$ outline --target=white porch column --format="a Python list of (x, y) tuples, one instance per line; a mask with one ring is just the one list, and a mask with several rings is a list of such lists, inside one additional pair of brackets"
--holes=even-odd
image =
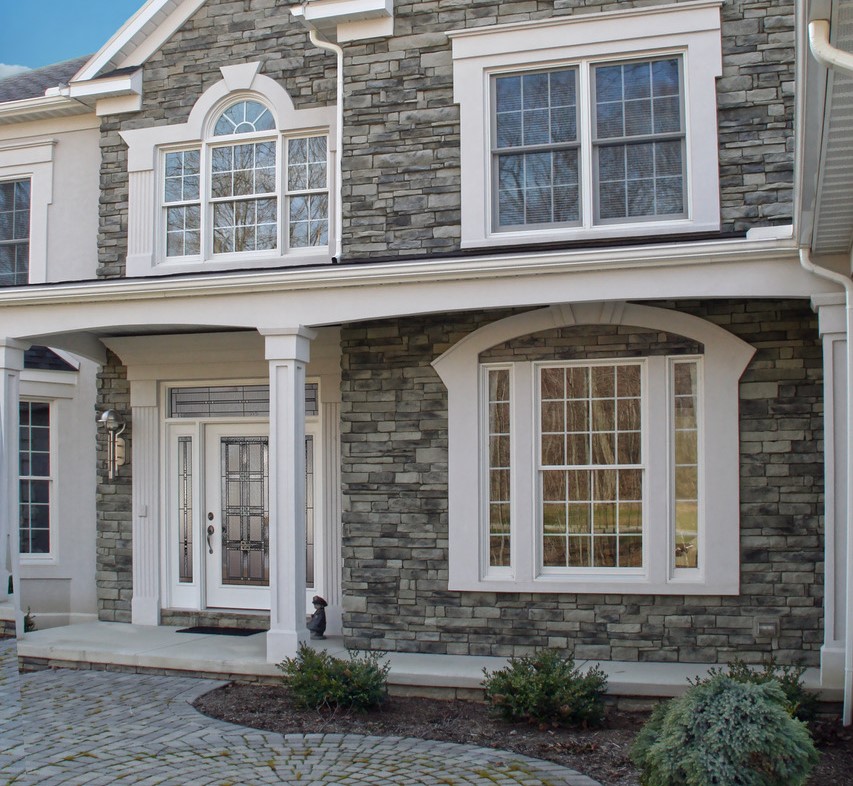
[(846, 388), (847, 369), (845, 305), (844, 295), (822, 295), (812, 297), (812, 305), (819, 315), (819, 328), (823, 344), (824, 400), (825, 509), (824, 640), (821, 650), (821, 682), (824, 687), (842, 688), (844, 684), (844, 656), (846, 621), (847, 486), (848, 482), (847, 453), (847, 426), (848, 392)]
[(132, 451), (132, 548), (133, 552), (132, 569), (133, 595), (131, 605), (131, 623), (139, 625), (160, 625), (160, 551), (159, 438), (160, 434), (157, 386), (155, 381), (131, 381)]
[(270, 385), (270, 572), (271, 606), (270, 629), (267, 635), (267, 662), (274, 663), (295, 655), (301, 642), (308, 639), (305, 609), (306, 566), (305, 525), (305, 378), (311, 340), (316, 337), (315, 331), (302, 327), (259, 331), (265, 336), (265, 356), (269, 363)]
[[(0, 339), (0, 373), (2, 380), (0, 391), (0, 603), (12, 601), (14, 606), (17, 636), (23, 636), (23, 617), (20, 606), (20, 580), (18, 568), (19, 534), (19, 389), (20, 373), (23, 369), (24, 353), (27, 345), (11, 339)], [(13, 579), (14, 593), (10, 599), (8, 590), (10, 575)]]

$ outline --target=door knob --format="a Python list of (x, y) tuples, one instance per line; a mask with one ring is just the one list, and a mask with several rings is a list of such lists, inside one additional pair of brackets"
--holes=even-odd
[[(215, 528), (212, 524), (207, 527), (207, 541), (209, 549), (209, 553), (213, 555), (213, 548), (211, 539), (215, 532)], [(208, 517), (212, 517), (212, 512)]]

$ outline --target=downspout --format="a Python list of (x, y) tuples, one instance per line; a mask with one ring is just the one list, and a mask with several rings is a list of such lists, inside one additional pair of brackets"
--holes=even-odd
[[(853, 515), (853, 444), (851, 402), (853, 391), (853, 296), (853, 283), (849, 277), (818, 266), (813, 263), (808, 249), (800, 248), (800, 264), (810, 272), (844, 287), (845, 296), (847, 367), (846, 401), (847, 409), (847, 473), (846, 514), (847, 518), (846, 583), (845, 666), (843, 701), (843, 722), (846, 727), (853, 723), (853, 527), (850, 522)], [(839, 70), (853, 75), (853, 55), (829, 44), (830, 25), (828, 20), (814, 20), (807, 25), (810, 49), (816, 61), (829, 70)]]
[(320, 36), (319, 32), (313, 27), (309, 27), (309, 39), (316, 47), (330, 51), (336, 54), (337, 62), (336, 72), (337, 80), (336, 119), (336, 186), (337, 196), (335, 208), (335, 249), (333, 257), (334, 261), (340, 262), (342, 254), (343, 203), (342, 199), (343, 183), (342, 179), (343, 135), (343, 103), (344, 93), (343, 50), (339, 45), (335, 44)]

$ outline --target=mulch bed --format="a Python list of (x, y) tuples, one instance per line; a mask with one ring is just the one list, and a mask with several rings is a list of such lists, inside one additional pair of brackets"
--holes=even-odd
[[(294, 709), (281, 686), (231, 684), (212, 691), (198, 699), (194, 705), (200, 712), (228, 722), (285, 734), (296, 733), (356, 734), (413, 737), (509, 750), (523, 755), (552, 761), (580, 771), (608, 786), (639, 786), (638, 776), (629, 758), (629, 748), (636, 734), (648, 716), (644, 713), (609, 711), (606, 727), (599, 729), (544, 729), (529, 725), (508, 723), (492, 717), (485, 705), (471, 702), (392, 697), (381, 709), (365, 713), (338, 711), (310, 711)], [(812, 727), (821, 755), (821, 761), (808, 786), (850, 786), (853, 782), (853, 732), (837, 723), (821, 722)]]

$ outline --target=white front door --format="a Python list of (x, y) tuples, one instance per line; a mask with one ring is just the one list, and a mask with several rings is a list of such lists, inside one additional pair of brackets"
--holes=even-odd
[(204, 425), (204, 460), (203, 553), (206, 600), (206, 607), (214, 608), (270, 609), (269, 504), (269, 448), (268, 425), (259, 423), (229, 423)]

